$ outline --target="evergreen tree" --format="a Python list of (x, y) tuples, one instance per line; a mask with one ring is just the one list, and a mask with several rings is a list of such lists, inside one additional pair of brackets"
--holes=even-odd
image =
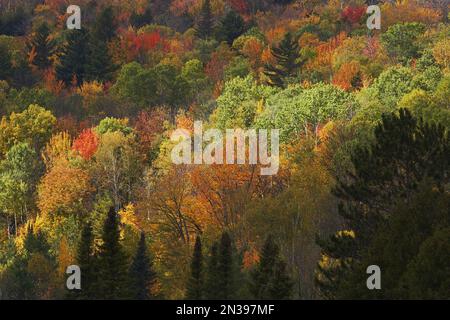
[(206, 39), (210, 38), (212, 34), (213, 30), (214, 24), (211, 6), (210, 0), (204, 0), (200, 13), (200, 17), (196, 28), (196, 33), (199, 38)]
[(292, 283), (286, 269), (286, 264), (281, 259), (278, 247), (274, 241), (272, 236), (269, 236), (266, 240), (261, 252), (260, 260), (258, 264), (251, 274), (250, 291), (255, 299), (286, 299), (290, 297), (292, 289)]
[(232, 299), (235, 293), (235, 280), (236, 278), (234, 265), (233, 252), (232, 240), (227, 232), (222, 235), (219, 247), (217, 265), (217, 277), (219, 292), (218, 298), (223, 300)]
[(220, 288), (218, 280), (219, 275), (218, 274), (218, 256), (219, 252), (218, 251), (219, 247), (218, 243), (214, 243), (211, 247), (210, 254), (208, 258), (206, 279), (204, 292), (205, 298), (210, 300), (219, 299), (220, 293)]
[(203, 264), (202, 247), (201, 240), (199, 236), (197, 236), (195, 244), (194, 249), (191, 266), (191, 274), (187, 286), (187, 291), (186, 298), (192, 300), (199, 300), (203, 298)]
[(44, 70), (50, 67), (52, 63), (50, 58), (55, 52), (56, 46), (55, 41), (50, 38), (50, 30), (47, 23), (43, 22), (37, 29), (36, 32), (27, 44), (28, 49), (34, 56), (32, 64), (36, 65), (39, 69)]
[(79, 30), (70, 30), (67, 35), (67, 40), (62, 50), (60, 58), (60, 62), (56, 67), (56, 74), (58, 79), (64, 82), (66, 86), (70, 86), (72, 84), (80, 85), (83, 83), (85, 74), (85, 67), (88, 56), (88, 33), (84, 29)]
[(269, 64), (266, 65), (264, 73), (268, 78), (268, 84), (274, 86), (285, 87), (286, 83), (286, 78), (293, 77), (297, 74), (298, 70), (302, 64), (300, 60), (299, 48), (297, 40), (294, 38), (290, 32), (288, 32), (278, 46), (271, 49), (272, 54), (275, 58), (277, 62), (273, 65)]
[(153, 269), (152, 262), (149, 257), (147, 252), (147, 248), (144, 231), (143, 233), (142, 231), (141, 236), (136, 253), (131, 264), (129, 273), (130, 277), (130, 295), (131, 299), (138, 300), (147, 300), (152, 298), (152, 289), (155, 284), (156, 280), (156, 274)]
[(2, 44), (0, 44), (0, 80), (5, 80), (11, 76), (12, 72), (12, 57), (11, 53), (9, 49), (6, 45)]
[[(442, 192), (448, 183), (450, 145), (446, 129), (438, 124), (428, 124), (413, 117), (407, 109), (400, 109), (399, 113), (383, 115), (382, 121), (374, 130), (375, 139), (369, 147), (361, 146), (354, 151), (351, 158), (353, 167), (347, 174), (338, 177), (337, 186), (334, 192), (341, 200), (339, 211), (346, 221), (347, 230), (338, 232), (328, 239), (319, 239), (318, 243), (322, 248), (322, 256), (328, 257), (328, 265), (321, 262), (318, 267), (316, 281), (322, 295), (331, 298), (355, 296), (351, 294), (355, 290), (349, 290), (356, 281), (351, 279), (361, 262), (363, 256), (369, 251), (375, 252), (374, 246), (378, 237), (385, 237), (380, 242), (380, 251), (372, 257), (375, 262), (387, 254), (386, 246), (388, 242), (386, 238), (405, 233), (406, 222), (402, 221), (398, 226), (399, 229), (385, 234), (390, 224), (394, 223), (399, 215), (397, 207), (411, 202), (418, 194), (420, 184), (430, 179), (433, 189)], [(411, 236), (418, 231), (414, 231), (407, 238), (399, 256), (397, 249), (393, 249), (393, 253), (389, 263), (392, 265), (396, 256), (403, 258), (408, 256), (406, 252), (415, 250)], [(421, 210), (428, 213), (432, 213), (431, 206), (421, 205), (414, 209), (417, 213), (412, 215), (412, 208), (400, 212), (407, 212), (408, 219), (419, 219)], [(412, 230), (430, 230), (432, 225), (442, 225), (442, 222), (436, 223), (428, 216), (428, 223), (419, 227), (415, 226)], [(391, 240), (397, 248), (402, 242), (395, 238)], [(404, 260), (397, 265), (408, 265)], [(355, 274), (365, 274), (361, 270)], [(393, 278), (400, 278), (397, 273)]]
[(130, 23), (134, 28), (138, 29), (144, 26), (152, 23), (153, 19), (153, 17), (152, 12), (150, 7), (148, 7), (142, 14), (134, 13), (131, 15), (130, 19)]
[(230, 10), (224, 17), (221, 21), (219, 28), (218, 27), (216, 38), (221, 41), (226, 41), (229, 45), (233, 45), (234, 40), (244, 33), (246, 29), (245, 23), (240, 14), (233, 10)]
[(81, 291), (71, 291), (69, 294), (69, 298), (73, 297), (81, 299), (90, 299), (95, 298), (94, 294), (95, 288), (94, 289), (95, 281), (95, 258), (93, 255), (93, 236), (92, 225), (88, 222), (83, 228), (80, 241), (78, 247), (76, 258), (77, 263), (80, 268), (81, 272)]
[(114, 12), (112, 6), (107, 6), (101, 11), (96, 20), (92, 29), (92, 34), (96, 35), (94, 38), (99, 41), (108, 42), (112, 40), (116, 36), (117, 30), (117, 25), (115, 21)]
[(85, 67), (85, 74), (84, 79), (88, 81), (93, 81), (95, 80), (100, 82), (109, 81), (112, 79), (112, 73), (116, 70), (116, 66), (113, 64), (111, 55), (110, 55), (108, 46), (107, 42), (101, 40), (92, 35), (89, 41), (89, 52)]
[(104, 224), (102, 238), (102, 243), (99, 249), (98, 260), (99, 277), (96, 285), (98, 289), (97, 298), (104, 299), (122, 299), (127, 297), (128, 271), (127, 260), (120, 241), (120, 234), (118, 217), (113, 207), (112, 207), (109, 212)]

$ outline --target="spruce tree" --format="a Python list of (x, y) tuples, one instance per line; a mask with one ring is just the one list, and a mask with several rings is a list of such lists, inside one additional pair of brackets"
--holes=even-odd
[(112, 58), (110, 54), (107, 42), (101, 40), (92, 35), (89, 41), (89, 52), (85, 67), (85, 74), (84, 79), (88, 81), (93, 81), (95, 80), (100, 82), (109, 81), (112, 79), (112, 74), (116, 68), (112, 62)]
[(206, 299), (210, 300), (219, 299), (220, 292), (220, 288), (218, 280), (219, 275), (218, 274), (218, 255), (219, 245), (215, 242), (211, 247), (210, 253), (208, 258), (207, 265), (204, 294)]
[(92, 226), (90, 223), (86, 223), (82, 230), (80, 242), (79, 241), (76, 258), (77, 263), (80, 268), (81, 272), (81, 291), (70, 292), (68, 296), (70, 298), (74, 297), (80, 299), (90, 299), (95, 298), (94, 294), (95, 288), (95, 258), (93, 255), (93, 235)]
[(99, 273), (98, 282), (96, 284), (99, 290), (97, 298), (110, 300), (117, 299), (125, 299), (128, 295), (127, 289), (128, 281), (128, 271), (127, 260), (120, 241), (120, 234), (118, 217), (113, 207), (112, 206), (104, 223), (102, 238), (102, 243), (99, 249), (98, 261)]
[(138, 29), (148, 24), (152, 23), (153, 19), (153, 17), (152, 12), (150, 7), (149, 7), (142, 13), (143, 14), (133, 13), (130, 18), (130, 23), (134, 28)]
[(117, 29), (117, 25), (115, 21), (114, 12), (112, 6), (107, 6), (102, 10), (96, 20), (92, 29), (92, 33), (94, 34), (96, 39), (100, 41), (107, 42), (111, 41), (116, 35)]
[(27, 45), (29, 52), (34, 54), (34, 57), (31, 63), (39, 68), (39, 69), (44, 70), (50, 67), (52, 64), (50, 57), (55, 53), (56, 45), (54, 40), (50, 38), (50, 30), (46, 22), (43, 22), (37, 29), (34, 35), (29, 41)]
[(224, 17), (221, 21), (219, 28), (218, 27), (216, 38), (221, 41), (226, 41), (229, 45), (233, 45), (234, 40), (244, 33), (246, 30), (245, 22), (244, 21), (240, 14), (233, 10), (230, 10)]
[(293, 77), (297, 74), (298, 70), (302, 64), (300, 60), (300, 56), (298, 43), (289, 31), (288, 31), (278, 46), (271, 49), (272, 54), (276, 60), (276, 64), (267, 64), (264, 73), (268, 78), (268, 84), (274, 86), (285, 87), (287, 78)]
[(187, 288), (186, 299), (195, 300), (199, 300), (203, 298), (203, 264), (202, 247), (201, 240), (199, 236), (197, 236), (194, 248), (194, 251), (191, 264), (191, 273), (190, 277), (188, 281)]
[(88, 81), (97, 81), (102, 82), (112, 80), (112, 74), (116, 68), (112, 61), (111, 55), (109, 52), (108, 44), (116, 36), (116, 29), (112, 7), (107, 7), (102, 10), (93, 27), (89, 37), (88, 54), (85, 67), (85, 79)]
[(233, 248), (232, 241), (228, 233), (226, 232), (222, 235), (219, 247), (217, 265), (217, 277), (219, 292), (218, 298), (223, 300), (232, 299), (235, 293), (235, 272), (233, 254)]
[(210, 0), (204, 0), (200, 13), (200, 17), (196, 28), (196, 33), (199, 38), (206, 39), (210, 38), (212, 34), (213, 30), (214, 24), (211, 6)]
[(62, 50), (59, 63), (56, 67), (56, 74), (58, 79), (64, 82), (66, 86), (70, 86), (72, 84), (81, 85), (83, 82), (85, 74), (85, 67), (88, 56), (88, 33), (84, 28), (79, 30), (70, 30), (67, 35), (67, 40)]
[(153, 264), (148, 255), (147, 251), (147, 247), (144, 232), (142, 232), (136, 253), (131, 264), (129, 273), (130, 281), (130, 298), (134, 300), (147, 300), (153, 298), (152, 290), (155, 284), (156, 280), (156, 274), (153, 269)]
[(260, 260), (258, 264), (251, 274), (250, 291), (255, 299), (286, 299), (290, 297), (292, 289), (292, 283), (286, 269), (286, 265), (280, 256), (279, 248), (271, 235), (266, 240), (261, 252)]
[(11, 53), (9, 49), (6, 45), (2, 44), (0, 44), (0, 80), (5, 80), (11, 76), (12, 72), (12, 57)]

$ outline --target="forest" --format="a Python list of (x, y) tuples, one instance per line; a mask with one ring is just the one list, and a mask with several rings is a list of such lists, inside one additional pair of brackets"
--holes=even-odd
[[(450, 299), (450, 29), (449, 0), (96, 0), (0, 0), (0, 300), (120, 299), (217, 300), (239, 299), (272, 300), (360, 299)], [(202, 121), (204, 129), (279, 129), (279, 170), (273, 175), (260, 175), (261, 164), (174, 164), (171, 158), (174, 131), (181, 128), (193, 133), (195, 121)], [(381, 270), (381, 288), (369, 291), (367, 267), (375, 265)], [(81, 289), (69, 289), (67, 267), (76, 265), (81, 270)], [(82, 28), (68, 29), (70, 5), (80, 6)], [(380, 8), (381, 28), (368, 28), (368, 5)]]

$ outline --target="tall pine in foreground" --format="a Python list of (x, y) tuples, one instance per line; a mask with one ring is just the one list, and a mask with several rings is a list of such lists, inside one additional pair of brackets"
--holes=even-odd
[(103, 227), (102, 242), (99, 252), (98, 259), (99, 275), (96, 285), (98, 289), (97, 299), (125, 299), (128, 295), (127, 289), (128, 281), (128, 273), (127, 260), (120, 241), (119, 218), (112, 206), (109, 211)]
[(146, 240), (144, 232), (142, 232), (136, 253), (131, 264), (129, 273), (130, 283), (130, 298), (134, 300), (146, 300), (150, 299), (155, 295), (152, 293), (156, 280), (156, 274), (153, 269), (153, 264), (148, 254), (147, 249)]
[(278, 46), (271, 49), (272, 54), (276, 60), (276, 64), (267, 64), (264, 73), (268, 78), (268, 84), (273, 86), (284, 87), (286, 86), (286, 81), (289, 77), (295, 77), (302, 63), (300, 60), (299, 46), (297, 41), (290, 32), (287, 32)]
[(95, 280), (95, 258), (93, 255), (93, 238), (92, 225), (87, 222), (83, 228), (80, 241), (78, 247), (76, 258), (77, 264), (80, 268), (81, 272), (81, 291), (72, 291), (68, 294), (68, 298), (86, 299), (86, 300), (94, 298)]
[(291, 297), (292, 289), (292, 282), (287, 272), (285, 262), (281, 259), (278, 245), (275, 242), (272, 236), (269, 236), (266, 240), (261, 253), (260, 260), (258, 264), (251, 274), (250, 291), (255, 299), (275, 299), (279, 300), (284, 299), (288, 299)]
[(70, 86), (72, 84), (80, 86), (83, 83), (85, 75), (85, 67), (88, 57), (89, 50), (88, 49), (88, 41), (89, 37), (88, 33), (84, 28), (79, 30), (70, 30), (67, 34), (66, 44), (64, 46), (60, 55), (60, 61), (56, 68), (57, 79), (63, 81), (66, 86)]
[(38, 67), (39, 69), (44, 70), (48, 68), (52, 65), (51, 56), (55, 53), (56, 45), (54, 40), (50, 36), (50, 30), (46, 22), (43, 22), (37, 29), (35, 33), (28, 42), (27, 45), (29, 52), (30, 58), (32, 58), (32, 64)]
[(204, 0), (200, 13), (200, 17), (195, 30), (198, 37), (202, 39), (209, 39), (211, 36), (213, 32), (214, 23), (213, 18), (210, 0)]
[(193, 300), (199, 300), (203, 298), (203, 260), (201, 239), (198, 235), (195, 243), (191, 266), (191, 273), (190, 277), (188, 281), (187, 288), (186, 299)]
[[(382, 290), (371, 290), (371, 297), (376, 294), (378, 298), (404, 298), (397, 296), (401, 291), (398, 287), (402, 269), (410, 264), (420, 245), (436, 226), (445, 227), (450, 219), (442, 213), (448, 212), (448, 202), (440, 208), (433, 208), (439, 198), (446, 195), (446, 187), (449, 183), (450, 153), (450, 142), (446, 128), (438, 124), (425, 122), (416, 118), (406, 109), (400, 109), (398, 113), (384, 114), (381, 121), (374, 130), (374, 141), (368, 146), (362, 145), (353, 152), (351, 160), (354, 167), (345, 174), (337, 178), (337, 186), (333, 193), (340, 199), (339, 213), (345, 220), (346, 230), (339, 231), (327, 239), (317, 239), (322, 249), (322, 259), (317, 266), (316, 282), (322, 296), (329, 298), (356, 298), (369, 293), (363, 283), (359, 284), (361, 291), (357, 291), (358, 277), (367, 279), (366, 269), (371, 263), (379, 265), (383, 271), (383, 283)], [(388, 255), (387, 264), (381, 264)], [(428, 202), (435, 194), (436, 200)], [(424, 183), (428, 188), (420, 190)], [(420, 196), (424, 191), (427, 196)], [(434, 288), (427, 288), (432, 292)]]

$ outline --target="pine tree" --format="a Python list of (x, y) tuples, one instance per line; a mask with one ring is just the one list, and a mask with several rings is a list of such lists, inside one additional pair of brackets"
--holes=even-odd
[(131, 264), (129, 273), (130, 281), (130, 298), (134, 300), (147, 300), (152, 298), (152, 290), (155, 284), (156, 280), (156, 274), (153, 269), (153, 264), (148, 255), (145, 237), (145, 235), (142, 231), (141, 236), (136, 253)]
[(96, 284), (99, 289), (97, 298), (110, 300), (126, 298), (128, 294), (127, 291), (128, 273), (127, 260), (120, 241), (120, 234), (118, 217), (113, 207), (112, 207), (109, 212), (104, 224), (102, 238), (102, 243), (99, 249), (98, 261), (99, 275), (97, 284)]
[(195, 244), (194, 249), (191, 266), (191, 274), (187, 286), (187, 290), (186, 299), (195, 300), (199, 300), (203, 298), (203, 264), (202, 247), (201, 240), (199, 236), (197, 236)]
[(281, 260), (279, 248), (274, 241), (272, 236), (268, 236), (262, 249), (260, 260), (256, 268), (252, 271), (251, 276), (250, 291), (255, 299), (286, 299), (290, 297), (292, 289), (292, 283), (289, 276), (286, 271), (286, 264)]
[(95, 258), (93, 255), (93, 238), (92, 225), (87, 222), (83, 228), (80, 241), (78, 247), (76, 259), (77, 263), (80, 268), (81, 272), (81, 291), (71, 291), (68, 296), (70, 298), (74, 297), (80, 299), (90, 299), (94, 298), (95, 284)]
[(85, 79), (88, 81), (97, 81), (102, 82), (112, 80), (112, 73), (116, 70), (116, 66), (112, 63), (112, 57), (109, 51), (108, 44), (116, 36), (116, 29), (112, 7), (107, 7), (102, 10), (93, 27), (89, 37), (88, 56), (85, 67)]
[(226, 41), (229, 45), (233, 45), (234, 40), (244, 33), (246, 30), (245, 22), (244, 21), (240, 14), (233, 10), (230, 10), (221, 21), (219, 28), (218, 27), (216, 38), (221, 41)]
[(210, 38), (212, 34), (213, 30), (214, 24), (211, 6), (210, 0), (204, 0), (200, 13), (200, 17), (196, 28), (196, 33), (199, 38), (206, 39)]
[(56, 73), (58, 80), (63, 81), (68, 87), (75, 82), (76, 85), (80, 85), (83, 83), (85, 74), (85, 67), (88, 56), (88, 33), (84, 29), (79, 30), (70, 30), (67, 35), (67, 41), (62, 50), (59, 63), (56, 67)]
[(50, 67), (52, 64), (50, 57), (55, 53), (56, 45), (54, 40), (50, 38), (50, 30), (46, 22), (43, 22), (37, 29), (34, 35), (27, 44), (28, 49), (30, 54), (34, 55), (33, 56), (32, 64), (36, 65), (39, 69), (44, 70)]
[(6, 45), (2, 44), (0, 44), (0, 80), (5, 80), (11, 76), (12, 70), (12, 56), (10, 51)]
[(130, 23), (134, 28), (138, 29), (148, 24), (152, 23), (153, 19), (153, 17), (152, 12), (150, 7), (149, 7), (142, 13), (143, 14), (133, 13), (130, 18)]
[(218, 293), (219, 294), (218, 298), (224, 300), (233, 298), (235, 293), (235, 272), (233, 254), (233, 250), (232, 241), (228, 233), (226, 232), (222, 235), (220, 243), (218, 253), (217, 269), (217, 276), (218, 286), (220, 289)]
[(116, 35), (117, 29), (117, 25), (115, 21), (114, 12), (112, 6), (107, 6), (102, 10), (96, 20), (92, 29), (92, 33), (94, 34), (96, 39), (100, 41), (107, 42), (111, 41)]
[(266, 65), (264, 73), (269, 79), (268, 82), (269, 85), (281, 87), (285, 87), (286, 79), (287, 78), (295, 76), (302, 64), (300, 60), (299, 48), (298, 43), (295, 38), (293, 38), (292, 34), (288, 31), (278, 46), (271, 49), (272, 54), (275, 58), (277, 62), (273, 65), (269, 64)]
[(106, 42), (96, 38), (93, 34), (89, 41), (89, 52), (85, 67), (85, 74), (84, 79), (88, 81), (93, 81), (95, 80), (100, 82), (109, 81), (112, 79), (112, 74), (116, 69), (115, 65), (112, 62), (112, 58), (109, 52), (108, 45)]
[(220, 289), (218, 279), (219, 275), (218, 274), (218, 250), (219, 246), (218, 243), (214, 243), (211, 247), (210, 254), (208, 258), (207, 264), (205, 288), (204, 290), (205, 298), (210, 300), (219, 299)]

